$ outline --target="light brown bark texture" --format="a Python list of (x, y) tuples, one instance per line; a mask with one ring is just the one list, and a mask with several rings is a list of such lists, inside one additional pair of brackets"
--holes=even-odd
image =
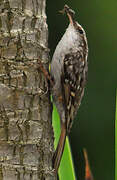
[(46, 23), (45, 4), (45, 0), (1, 0), (0, 3), (0, 180), (54, 180), (52, 165), (53, 145), (53, 132), (51, 122), (51, 104), (47, 81), (43, 74), (38, 67), (38, 58), (40, 58), (47, 69), (48, 67), (48, 28)]

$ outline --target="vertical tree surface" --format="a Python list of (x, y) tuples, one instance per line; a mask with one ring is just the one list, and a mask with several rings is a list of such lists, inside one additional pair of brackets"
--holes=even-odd
[(53, 143), (53, 134), (51, 122), (51, 105), (47, 82), (43, 74), (38, 67), (38, 59), (39, 57), (48, 69), (48, 30), (46, 22), (45, 7), (45, 0), (1, 0), (0, 3), (0, 88), (0, 99), (0, 180), (43, 180), (54, 179), (52, 167)]

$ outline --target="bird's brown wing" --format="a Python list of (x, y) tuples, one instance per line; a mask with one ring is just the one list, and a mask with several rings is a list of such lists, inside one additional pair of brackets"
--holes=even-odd
[(64, 64), (62, 72), (61, 81), (62, 86), (62, 90), (64, 97), (64, 102), (66, 109), (67, 130), (68, 131), (70, 130), (72, 123), (73, 120), (76, 114), (81, 101), (83, 95), (84, 87), (86, 79), (86, 75), (85, 68), (86, 65), (84, 61), (83, 54), (80, 52), (78, 51), (75, 53), (66, 54), (65, 58), (64, 59)]

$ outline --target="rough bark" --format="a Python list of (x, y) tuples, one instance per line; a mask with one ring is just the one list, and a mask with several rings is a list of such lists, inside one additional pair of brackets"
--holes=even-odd
[(48, 30), (46, 22), (45, 7), (45, 0), (1, 0), (0, 3), (0, 180), (50, 180), (54, 179), (52, 166), (53, 144), (53, 132), (51, 122), (51, 106), (47, 82), (43, 74), (38, 70), (38, 57), (42, 60), (46, 68), (48, 68)]

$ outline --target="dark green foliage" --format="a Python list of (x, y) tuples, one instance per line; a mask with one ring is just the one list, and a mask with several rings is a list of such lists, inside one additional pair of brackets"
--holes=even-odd
[(79, 110), (77, 118), (75, 119), (70, 137), (77, 175), (82, 171), (78, 164), (78, 157), (83, 147), (87, 149), (89, 157), (91, 168), (94, 175), (94, 179), (97, 180), (99, 179), (114, 180), (114, 127), (115, 105), (115, 89), (117, 86), (117, 48), (117, 35), (116, 31), (117, 27), (117, 15), (116, 11), (117, 3), (116, 1), (98, 0), (85, 1), (79, 0), (80, 1), (75, 0), (73, 1), (69, 0), (55, 1), (47, 0), (47, 10), (49, 29), (49, 46), (51, 50), (51, 56), (53, 51), (64, 32), (68, 22), (66, 16), (62, 16), (58, 11), (62, 9), (65, 3), (73, 8), (76, 12), (76, 19), (81, 23), (85, 30), (87, 34), (89, 47), (89, 67), (88, 80), (87, 87), (85, 92), (85, 96)]

